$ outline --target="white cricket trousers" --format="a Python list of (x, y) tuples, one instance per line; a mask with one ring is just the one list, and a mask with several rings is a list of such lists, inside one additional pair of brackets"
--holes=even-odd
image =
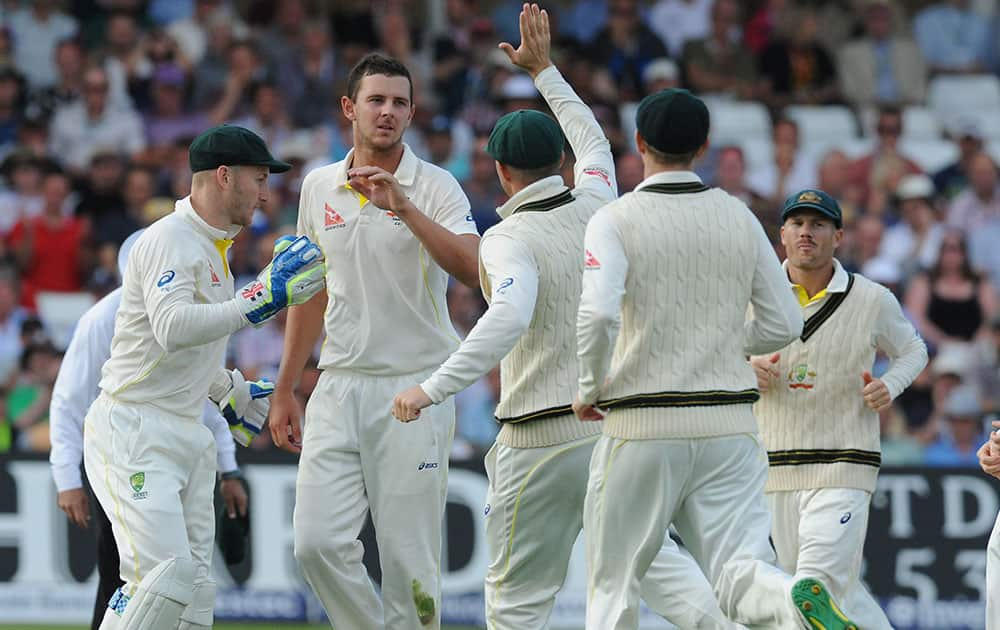
[(986, 630), (1000, 630), (1000, 515), (999, 513), (988, 542), (986, 558), (986, 588), (987, 592), (986, 603)]
[(587, 630), (637, 630), (638, 624), (640, 584), (662, 544), (671, 522), (712, 585), (724, 614), (737, 623), (770, 628), (801, 628), (789, 596), (794, 579), (774, 566), (775, 556), (769, 541), (771, 521), (763, 493), (768, 468), (766, 454), (756, 434), (743, 434), (713, 438), (625, 440), (601, 436), (593, 451), (585, 506), (584, 529), (588, 570)]
[(824, 488), (818, 489), (767, 493), (767, 498), (772, 514), (772, 538), (777, 554), (779, 567), (799, 579), (809, 577), (817, 578), (825, 584), (848, 617), (864, 630), (892, 630), (889, 620), (876, 601), (860, 580), (871, 495), (868, 491), (850, 488)]
[[(306, 408), (302, 451), (298, 469), (294, 515), (295, 554), (304, 577), (322, 603), (335, 630), (435, 630), (440, 628), (440, 567), (443, 515), (446, 501), (448, 462), (455, 422), (453, 399), (424, 409), (418, 420), (403, 424), (390, 415), (393, 395), (422, 381), (427, 374), (379, 377), (338, 370), (324, 370)], [(375, 528), (382, 572), (381, 601), (362, 562), (363, 546), (357, 538), (370, 511)], [(428, 597), (433, 599), (432, 610), (427, 606)]]
[[(490, 561), (485, 582), (487, 630), (547, 630), (557, 594), (565, 582), (573, 545), (582, 528), (588, 470), (593, 449), (599, 435), (563, 444), (533, 448), (516, 448), (495, 443), (486, 456), (486, 469), (489, 480), (486, 514), (486, 530)], [(724, 617), (710, 585), (695, 562), (680, 551), (669, 535), (642, 583), (642, 597), (653, 610), (681, 629), (726, 629), (739, 627)]]
[(85, 418), (84, 459), (86, 472), (98, 501), (110, 520), (120, 559), (120, 577), (125, 583), (122, 591), (131, 596), (144, 576), (160, 563), (171, 558), (187, 559), (195, 564), (195, 600), (182, 614), (182, 619), (194, 624), (211, 627), (213, 618), (214, 582), (210, 576), (215, 534), (214, 492), (217, 472), (216, 446), (212, 432), (198, 418), (179, 418), (153, 406), (118, 402), (102, 393), (92, 405)]

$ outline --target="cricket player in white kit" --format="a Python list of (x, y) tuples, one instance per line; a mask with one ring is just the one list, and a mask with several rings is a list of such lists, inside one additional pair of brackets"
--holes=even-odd
[[(53, 478), (58, 492), (57, 503), (71, 521), (83, 528), (89, 527), (91, 513), (88, 496), (83, 487), (80, 465), (83, 459), (84, 419), (87, 410), (100, 393), (99, 383), (102, 368), (110, 355), (116, 313), (120, 307), (122, 291), (120, 287), (105, 296), (83, 314), (75, 327), (73, 336), (64, 354), (51, 397), (49, 420), (52, 445), (50, 459)], [(239, 479), (235, 477), (239, 472), (235, 456), (235, 444), (228, 424), (214, 405), (206, 401), (201, 421), (213, 432), (216, 448), (218, 469), (224, 475), (219, 489), (228, 512), (246, 514), (247, 495)], [(109, 599), (121, 584), (119, 576), (119, 557), (108, 517), (97, 504), (97, 542), (99, 582), (92, 627), (97, 630), (103, 620)], [(120, 276), (124, 277), (129, 251), (143, 230), (139, 230), (127, 238), (120, 247), (118, 261)]]
[[(820, 627), (831, 630), (851, 627), (818, 580), (796, 582), (773, 565), (775, 555), (769, 544), (770, 519), (763, 493), (768, 468), (751, 405), (759, 397), (746, 355), (778, 350), (802, 333), (802, 317), (764, 230), (746, 205), (718, 189), (709, 189), (689, 168), (707, 146), (709, 115), (704, 103), (685, 90), (668, 90), (644, 98), (638, 109), (636, 138), (646, 177), (635, 190), (598, 211), (588, 225), (585, 238), (585, 268), (578, 320), (579, 390), (574, 409), (582, 420), (603, 420), (603, 433), (594, 449), (585, 507), (584, 530), (588, 563), (587, 630), (636, 630), (640, 582), (657, 552), (671, 522), (711, 582), (724, 612), (737, 623), (768, 627)], [(745, 322), (748, 304), (755, 308), (755, 319)]]
[[(547, 629), (557, 593), (564, 583), (574, 542), (583, 525), (583, 506), (590, 455), (601, 429), (600, 424), (579, 422), (570, 409), (577, 378), (575, 323), (583, 273), (579, 254), (587, 222), (598, 208), (618, 197), (611, 147), (596, 119), (551, 62), (548, 14), (536, 5), (525, 5), (520, 16), (521, 47), (500, 44), (513, 63), (528, 71), (559, 122), (534, 109), (511, 112), (497, 121), (486, 149), (495, 160), (501, 185), (511, 198), (497, 210), (503, 221), (486, 232), (480, 247), (480, 273), (483, 292), (490, 306), (454, 354), (423, 383), (398, 394), (393, 403), (393, 415), (405, 422), (417, 420), (423, 408), (440, 403), (475, 382), (501, 360), (501, 398), (496, 412), (502, 429), (485, 462), (490, 481), (486, 514), (487, 542), (491, 559), (486, 578), (486, 623), (489, 630)], [(674, 592), (667, 584), (644, 584), (643, 594), (651, 606), (681, 628), (731, 628), (699, 568), (668, 537), (667, 549), (656, 557), (657, 575), (676, 589), (676, 597), (661, 598)], [(563, 159), (563, 130), (576, 158), (573, 190), (567, 187), (558, 172)]]
[[(479, 240), (468, 201), (456, 180), (447, 171), (417, 158), (401, 138), (413, 116), (412, 85), (406, 67), (385, 55), (369, 54), (348, 74), (348, 95), (341, 98), (343, 114), (352, 121), (354, 147), (344, 160), (309, 172), (301, 188), (298, 230), (320, 244), (328, 262), (327, 292), (288, 313), (284, 351), (269, 420), (272, 437), (278, 446), (295, 451), (301, 447), (294, 516), (295, 554), (305, 578), (320, 599), (334, 628), (355, 630), (439, 628), (440, 622), (440, 552), (449, 455), (455, 425), (454, 406), (450, 401), (426, 413), (423, 422), (405, 425), (394, 420), (390, 410), (395, 393), (427, 377), (460, 343), (445, 306), (448, 274), (471, 286), (478, 286), (477, 253)], [(307, 406), (303, 436), (293, 389), (323, 329), (326, 335), (319, 363), (322, 374)], [(381, 601), (362, 563), (363, 548), (357, 537), (369, 512), (374, 522), (383, 576)]]
[[(988, 542), (986, 560), (986, 615), (985, 626), (986, 630), (1000, 630), (1000, 515), (999, 513)], [(981, 467), (987, 474), (1000, 479), (1000, 425), (1000, 421), (992, 421), (993, 429), (988, 439), (980, 448), (977, 453)]]
[(100, 504), (111, 520), (125, 584), (110, 601), (101, 630), (196, 630), (212, 626), (215, 588), (209, 575), (215, 528), (212, 500), (216, 474), (215, 447), (211, 432), (199, 421), (206, 398), (215, 402), (244, 446), (266, 419), (269, 383), (247, 383), (239, 372), (221, 368), (228, 336), (250, 323), (259, 327), (284, 307), (307, 299), (322, 289), (325, 270), (319, 249), (305, 238), (277, 243), (275, 260), (234, 297), (234, 284), (226, 256), (232, 237), (250, 221), (255, 207), (267, 198), (267, 173), (284, 171), (290, 166), (272, 158), (262, 139), (242, 127), (222, 126), (205, 131), (192, 142), (189, 159), (193, 175), (191, 196), (177, 201), (174, 212), (150, 226), (134, 245), (125, 274), (110, 359), (104, 364), (100, 395), (85, 417), (84, 456), (86, 471)]
[[(807, 189), (789, 196), (782, 211), (781, 239), (788, 257), (784, 263), (790, 291), (797, 300), (805, 321), (803, 335), (775, 354), (751, 357), (761, 395), (754, 409), (769, 458), (769, 472), (765, 491), (772, 515), (772, 537), (780, 568), (799, 577), (821, 578), (847, 614), (864, 630), (892, 630), (887, 617), (859, 579), (869, 510), (880, 464), (878, 412), (886, 409), (928, 363), (926, 347), (890, 291), (858, 274), (848, 274), (833, 256), (843, 237), (841, 210), (837, 201), (821, 190)], [(877, 350), (890, 357), (890, 367), (879, 379), (870, 374)]]

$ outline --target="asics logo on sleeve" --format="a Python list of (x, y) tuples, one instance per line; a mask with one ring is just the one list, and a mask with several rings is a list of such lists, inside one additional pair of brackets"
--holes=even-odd
[(514, 284), (514, 277), (506, 277), (498, 286), (495, 293), (504, 293), (506, 289)]
[(168, 270), (163, 273), (159, 278), (157, 282), (157, 286), (161, 288), (170, 283), (175, 277), (175, 272), (172, 270)]
[(418, 471), (421, 470), (435, 469), (439, 467), (439, 464), (436, 462), (421, 462), (417, 468)]
[(841, 516), (840, 521), (841, 524), (845, 524), (850, 520), (852, 516), (851, 512), (846, 512)]

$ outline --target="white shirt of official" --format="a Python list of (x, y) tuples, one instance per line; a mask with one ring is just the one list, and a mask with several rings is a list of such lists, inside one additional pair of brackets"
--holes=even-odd
[[(80, 466), (83, 456), (84, 419), (88, 409), (100, 392), (98, 384), (102, 366), (110, 356), (116, 313), (120, 307), (122, 289), (117, 288), (93, 305), (79, 320), (62, 361), (52, 394), (49, 415), (51, 444), (50, 463), (55, 484), (59, 492), (82, 487)], [(213, 432), (216, 443), (219, 470), (224, 472), (236, 470), (235, 447), (227, 422), (207, 399), (202, 420)]]

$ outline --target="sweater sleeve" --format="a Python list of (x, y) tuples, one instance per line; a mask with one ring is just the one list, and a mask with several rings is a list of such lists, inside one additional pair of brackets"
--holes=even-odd
[(629, 266), (621, 238), (610, 213), (600, 210), (592, 217), (587, 226), (585, 238), (585, 254), (582, 292), (577, 321), (578, 360), (580, 364), (578, 398), (583, 404), (592, 404), (597, 401), (609, 368), (613, 351), (620, 328), (620, 310)]
[(886, 385), (893, 400), (921, 373), (928, 361), (928, 353), (924, 342), (912, 324), (906, 319), (896, 298), (887, 289), (883, 289), (874, 331), (874, 341), (877, 348), (885, 352), (890, 357), (890, 367), (880, 378)]
[(751, 304), (753, 308), (753, 318), (747, 321), (744, 327), (744, 353), (748, 355), (764, 354), (776, 351), (787, 345), (802, 333), (803, 321), (801, 310), (791, 290), (785, 273), (759, 221), (753, 218), (750, 223), (758, 241), (758, 250), (752, 285)]
[(531, 252), (524, 244), (507, 236), (488, 233), (481, 243), (480, 256), (492, 287), (489, 308), (479, 320), (459, 347), (421, 386), (430, 399), (436, 404), (468, 387), (494, 367), (515, 345), (532, 321), (538, 289), (538, 270)]

